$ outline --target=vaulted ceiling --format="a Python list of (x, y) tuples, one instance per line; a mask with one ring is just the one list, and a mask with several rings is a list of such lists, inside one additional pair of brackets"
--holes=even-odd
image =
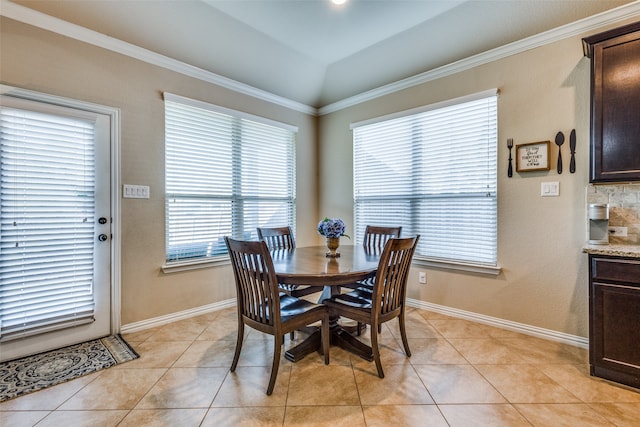
[(353, 96), (454, 62), (634, 2), (630, 0), (350, 0), (338, 7), (328, 0), (14, 0), (15, 3), (149, 50), (233, 80), (312, 107), (319, 108)]

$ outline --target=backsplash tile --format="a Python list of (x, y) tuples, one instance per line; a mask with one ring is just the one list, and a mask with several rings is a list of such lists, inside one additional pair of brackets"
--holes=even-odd
[(609, 226), (618, 226), (627, 227), (627, 237), (613, 236), (609, 235), (609, 244), (616, 244), (640, 245), (640, 183), (629, 183), (625, 184), (589, 185), (587, 188), (587, 205), (594, 203), (607, 203), (609, 206)]

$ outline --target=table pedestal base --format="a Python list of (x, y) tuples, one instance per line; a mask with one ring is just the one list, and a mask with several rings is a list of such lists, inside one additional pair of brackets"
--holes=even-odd
[[(345, 327), (337, 325), (330, 328), (330, 340), (331, 346), (337, 346), (355, 354), (365, 360), (370, 361), (374, 360), (371, 347), (363, 343), (351, 335), (349, 331), (350, 327)], [(291, 348), (285, 352), (285, 358), (292, 362), (296, 362), (302, 359), (307, 355), (315, 351), (321, 351), (321, 331), (317, 329), (301, 343)]]

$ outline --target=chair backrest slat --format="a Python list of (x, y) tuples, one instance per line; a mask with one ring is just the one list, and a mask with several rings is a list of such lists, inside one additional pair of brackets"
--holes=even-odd
[(265, 241), (240, 241), (224, 237), (229, 252), (235, 279), (239, 314), (256, 322), (272, 326), (279, 321), (279, 292), (272, 259)]
[(372, 307), (379, 307), (378, 313), (373, 315), (383, 315), (398, 309), (403, 305), (406, 297), (406, 286), (409, 271), (419, 236), (407, 238), (390, 238), (387, 242), (382, 253), (378, 269), (374, 283), (373, 294)]
[(368, 252), (381, 253), (388, 240), (392, 238), (400, 238), (402, 227), (389, 227), (366, 225), (363, 243), (364, 248)]
[(288, 249), (288, 250), (295, 249), (295, 240), (290, 226), (285, 226), (283, 227), (273, 227), (269, 228), (265, 227), (257, 227), (258, 238), (266, 242), (269, 250)]

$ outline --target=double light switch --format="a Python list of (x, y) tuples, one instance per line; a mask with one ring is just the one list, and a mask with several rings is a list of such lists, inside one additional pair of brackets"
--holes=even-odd
[(541, 196), (544, 197), (555, 196), (559, 196), (559, 182), (544, 182), (542, 183), (541, 184)]

